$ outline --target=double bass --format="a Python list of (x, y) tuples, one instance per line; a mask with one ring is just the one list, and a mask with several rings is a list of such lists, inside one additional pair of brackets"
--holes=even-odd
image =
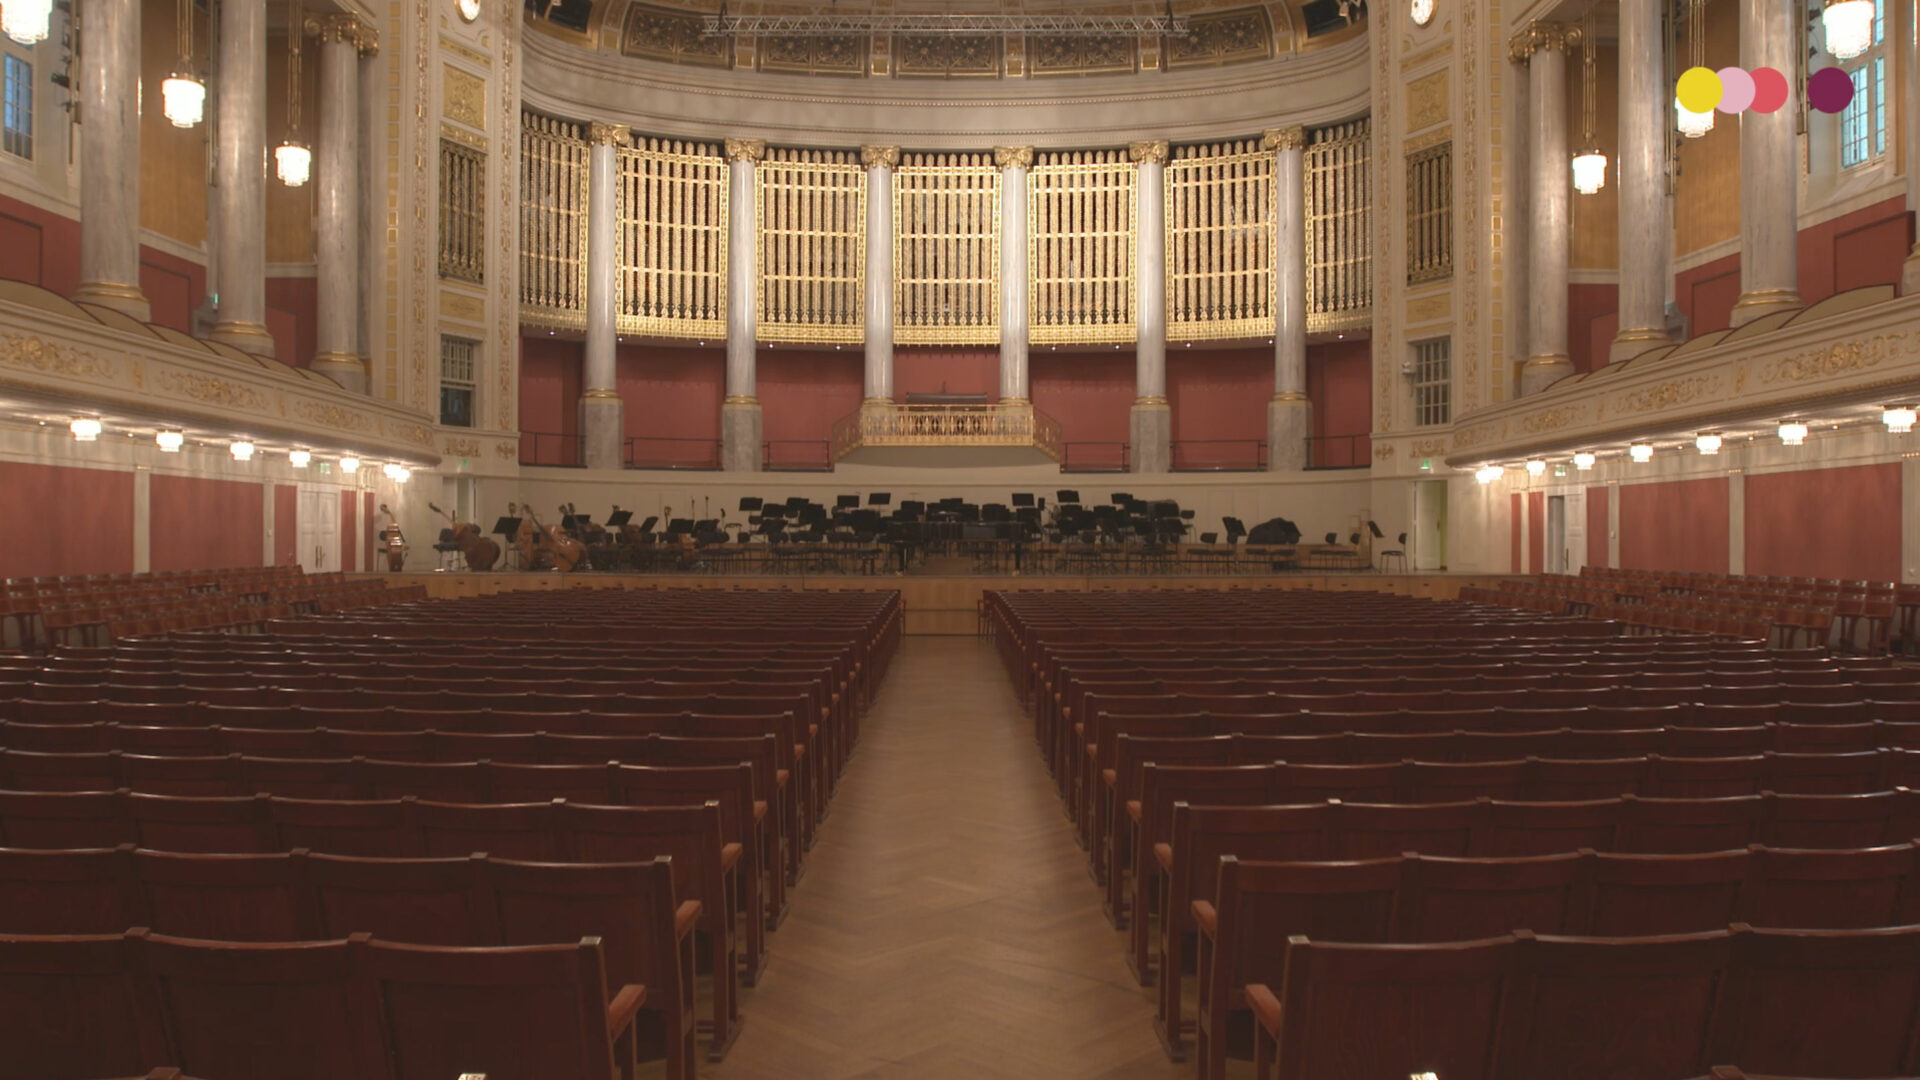
[(579, 541), (569, 536), (561, 526), (542, 524), (530, 505), (520, 506), (526, 516), (515, 542), (521, 549), (524, 567), (531, 568), (537, 567), (539, 558), (544, 555), (554, 570), (564, 573), (576, 570), (586, 561), (587, 550)]
[(463, 523), (455, 521), (454, 516), (429, 502), (429, 509), (447, 519), (450, 533), (449, 541), (464, 558), (468, 569), (472, 571), (486, 571), (492, 569), (500, 557), (500, 547), (492, 540), (482, 535), (476, 524), (471, 522)]
[(395, 516), (388, 506), (382, 502), (378, 510), (387, 517), (388, 523), (377, 535), (386, 559), (389, 572), (400, 572), (403, 568), (409, 548)]

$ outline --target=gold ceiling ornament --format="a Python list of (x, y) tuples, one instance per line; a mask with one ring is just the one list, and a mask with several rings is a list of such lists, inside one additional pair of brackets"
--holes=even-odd
[(1299, 125), (1295, 127), (1268, 129), (1262, 133), (1262, 149), (1277, 151), (1302, 150), (1306, 143), (1305, 129)]
[(764, 139), (751, 139), (727, 138), (724, 142), (724, 154), (727, 161), (744, 161), (757, 163), (765, 158), (767, 146)]
[(860, 147), (860, 160), (863, 168), (881, 167), (888, 169), (897, 169), (900, 163), (902, 148), (898, 146), (870, 146)]
[(995, 166), (1004, 169), (1011, 168), (1030, 169), (1033, 163), (1035, 150), (1031, 145), (1024, 147), (995, 147), (993, 151)]
[(1129, 159), (1136, 163), (1155, 163), (1164, 165), (1168, 162), (1170, 154), (1170, 144), (1167, 140), (1133, 141), (1128, 146)]

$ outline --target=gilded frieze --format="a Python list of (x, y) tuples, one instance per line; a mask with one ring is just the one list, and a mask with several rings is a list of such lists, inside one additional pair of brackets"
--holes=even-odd
[(337, 405), (305, 399), (300, 399), (293, 404), (292, 411), (296, 417), (318, 425), (338, 430), (358, 432), (371, 430), (373, 425), (366, 414)]
[(476, 457), (481, 455), (481, 444), (478, 439), (470, 438), (449, 438), (444, 442), (443, 453), (448, 457)]
[(268, 406), (267, 398), (255, 388), (221, 379), (187, 372), (166, 370), (158, 373), (157, 384), (163, 392), (187, 398), (205, 404), (223, 407), (265, 411)]
[(1443, 321), (1451, 316), (1453, 296), (1450, 290), (1429, 295), (1409, 299), (1406, 304), (1407, 324), (1413, 325)]
[(1428, 439), (1414, 442), (1410, 448), (1410, 457), (1426, 458), (1444, 456), (1447, 445), (1445, 439)]
[(483, 78), (448, 64), (444, 67), (442, 109), (444, 117), (457, 123), (484, 130), (486, 126), (486, 84)]
[(1406, 131), (1411, 134), (1444, 121), (1450, 116), (1450, 69), (1443, 69), (1406, 84), (1407, 111)]
[(470, 323), (484, 323), (486, 314), (484, 301), (470, 295), (450, 290), (441, 290), (439, 309), (443, 317)]
[(867, 35), (772, 36), (761, 39), (756, 59), (759, 70), (786, 73), (851, 76), (865, 76), (870, 47)]
[(1676, 379), (1627, 393), (1616, 400), (1615, 409), (1629, 413), (1654, 411), (1685, 405), (1699, 399), (1719, 396), (1722, 392), (1722, 382), (1718, 376), (1697, 376), (1689, 378)]
[(1190, 16), (1188, 35), (1168, 38), (1166, 64), (1169, 69), (1229, 63), (1268, 58), (1273, 55), (1274, 33), (1269, 13), (1263, 6)]
[(1521, 421), (1522, 430), (1528, 434), (1538, 434), (1562, 429), (1573, 423), (1578, 414), (1577, 408), (1570, 406), (1563, 406), (1541, 412), (1527, 415)]
[(936, 34), (914, 35), (903, 34), (893, 36), (894, 71), (897, 77), (997, 77), (1002, 71), (1001, 37), (997, 35), (950, 35)]
[(38, 337), (8, 332), (0, 340), (0, 364), (46, 374), (98, 382), (117, 382), (117, 366), (112, 362), (87, 351), (62, 344), (46, 341)]
[(1081, 36), (1029, 35), (1026, 42), (1026, 54), (1031, 73), (1037, 76), (1069, 74), (1102, 74), (1132, 72), (1137, 64), (1137, 38), (1126, 36), (1091, 37)]
[(629, 10), (622, 36), (622, 54), (660, 61), (723, 68), (731, 66), (730, 37), (705, 35), (703, 13), (635, 3)]
[(1831, 378), (1873, 368), (1906, 347), (1908, 334), (1898, 333), (1840, 342), (1770, 362), (1762, 369), (1759, 378), (1766, 385), (1820, 378)]

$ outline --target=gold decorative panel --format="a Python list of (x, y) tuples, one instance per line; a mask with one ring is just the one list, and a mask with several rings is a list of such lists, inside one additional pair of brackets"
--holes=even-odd
[(1133, 242), (1137, 171), (1124, 150), (1042, 153), (1028, 177), (1029, 277), (1029, 340), (1037, 344), (1072, 342), (1132, 342), (1135, 337), (1135, 251)]
[(866, 176), (857, 158), (850, 152), (774, 148), (756, 168), (756, 203), (758, 258), (758, 339), (779, 342), (862, 342), (864, 325)]
[(485, 301), (468, 294), (444, 289), (440, 292), (439, 311), (442, 317), (471, 323), (485, 323)]
[(864, 76), (870, 49), (869, 41), (866, 35), (768, 37), (760, 39), (756, 59), (759, 70), (771, 72), (830, 75)]
[(523, 112), (521, 138), (521, 300), (523, 321), (538, 326), (578, 329), (585, 328), (586, 290), (586, 242), (589, 148), (581, 125)]
[(484, 130), (486, 126), (486, 84), (484, 78), (447, 64), (443, 69), (443, 114), (446, 118), (467, 126)]
[(1026, 69), (1034, 76), (1126, 73), (1135, 70), (1137, 62), (1138, 39), (1130, 36), (1096, 37), (1053, 35), (1028, 35), (1025, 42)]
[(1174, 341), (1271, 337), (1274, 325), (1274, 155), (1256, 139), (1176, 148), (1165, 170), (1167, 338)]
[(635, 2), (629, 9), (622, 36), (621, 52), (625, 55), (660, 61), (724, 68), (731, 66), (731, 38), (704, 34), (704, 13), (663, 7)]
[(894, 35), (892, 51), (895, 76), (900, 77), (997, 77), (1002, 71), (1002, 38), (998, 35), (967, 35), (930, 34), (926, 35)]
[(904, 344), (991, 344), (999, 341), (999, 253), (1001, 174), (988, 154), (907, 154), (894, 179), (895, 341)]
[(1371, 312), (1373, 240), (1372, 235), (1373, 196), (1370, 177), (1371, 123), (1365, 119), (1311, 131), (1305, 153), (1307, 230), (1307, 304), (1309, 332), (1322, 332), (1366, 323)]
[(728, 165), (718, 145), (647, 137), (635, 148), (618, 151), (616, 203), (616, 324), (620, 333), (689, 338), (719, 338), (725, 334), (728, 255)]
[(484, 152), (460, 141), (443, 138), (440, 143), (438, 182), (439, 224), (439, 272), (442, 277), (477, 284), (484, 282), (486, 265), (485, 252), (486, 157)]
[(1450, 69), (1444, 68), (1406, 84), (1406, 132), (1413, 133), (1447, 120), (1450, 115)]
[(1184, 36), (1166, 38), (1166, 65), (1169, 69), (1220, 64), (1262, 59), (1273, 55), (1274, 33), (1268, 11), (1262, 6), (1189, 16), (1189, 34)]

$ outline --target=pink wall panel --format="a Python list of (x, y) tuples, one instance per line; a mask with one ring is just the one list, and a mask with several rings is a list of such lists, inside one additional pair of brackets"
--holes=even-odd
[(317, 279), (313, 277), (268, 277), (265, 282), (268, 328), (275, 338), (276, 360), (293, 367), (310, 367), (317, 345)]
[(725, 354), (722, 348), (673, 347), (656, 348), (631, 344), (617, 348), (617, 384), (624, 406), (626, 436), (715, 440), (720, 438), (720, 411), (725, 392)]
[(1073, 353), (1049, 350), (1030, 353), (1030, 390), (1036, 408), (1060, 422), (1065, 442), (1127, 442), (1130, 438), (1130, 411), (1136, 395), (1135, 363), (1132, 350)]
[(1509, 506), (1510, 516), (1510, 550), (1511, 572), (1521, 574), (1523, 566), (1522, 546), (1523, 540), (1523, 500), (1522, 493), (1514, 492), (1510, 494)]
[(1541, 573), (1545, 571), (1545, 492), (1529, 492), (1527, 502), (1527, 527), (1528, 567), (1531, 573)]
[(1727, 573), (1729, 564), (1729, 486), (1724, 476), (1709, 479), (1619, 486), (1620, 564), (1623, 568)]
[(130, 573), (134, 567), (134, 478), (132, 473), (5, 462), (0, 462), (0, 519), (10, 523), (5, 541), (0, 543), (0, 578), (99, 573)]
[(298, 546), (298, 488), (293, 485), (276, 485), (274, 489), (274, 563), (281, 566), (294, 564), (299, 561)]
[(1606, 364), (1608, 354), (1605, 345), (1597, 345), (1596, 323), (1606, 327), (1604, 341), (1610, 343), (1617, 327), (1618, 287), (1611, 284), (1573, 284), (1568, 287), (1569, 356), (1577, 373), (1584, 373)]
[(1272, 346), (1229, 349), (1177, 348), (1168, 350), (1167, 391), (1171, 413), (1171, 438), (1175, 441), (1214, 440), (1265, 440), (1267, 404), (1274, 394), (1274, 356)]
[(810, 442), (830, 439), (835, 422), (858, 411), (864, 392), (864, 354), (858, 349), (828, 350), (770, 349), (761, 351), (756, 371), (757, 395), (762, 402), (764, 439), (773, 442)]
[(357, 571), (361, 565), (359, 559), (358, 500), (354, 491), (341, 491), (341, 569), (350, 572)]
[(1609, 506), (1612, 489), (1604, 485), (1597, 485), (1586, 488), (1587, 524), (1587, 542), (1586, 565), (1606, 568), (1609, 564)]
[(903, 401), (909, 393), (982, 393), (992, 400), (999, 399), (999, 355), (997, 346), (954, 346), (950, 347), (897, 347), (894, 356), (894, 399)]
[(1897, 462), (1855, 467), (1746, 475), (1744, 513), (1746, 572), (1750, 574), (1887, 581), (1901, 579), (1901, 469)]
[(258, 482), (153, 474), (150, 484), (150, 565), (153, 570), (201, 570), (262, 566), (263, 556), (264, 487)]

